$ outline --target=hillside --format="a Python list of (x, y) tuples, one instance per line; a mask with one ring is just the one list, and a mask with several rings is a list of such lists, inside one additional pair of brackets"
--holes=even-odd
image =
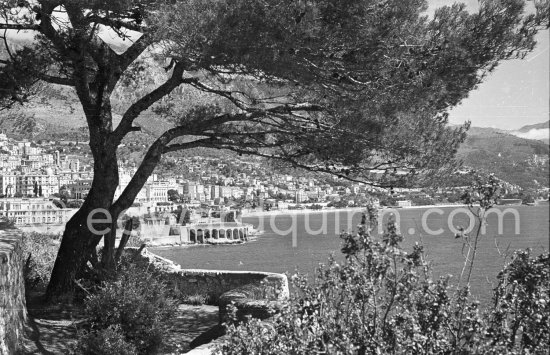
[[(468, 166), (488, 172), (492, 172), (502, 179), (526, 188), (540, 186), (549, 186), (548, 165), (549, 145), (541, 141), (518, 137), (507, 131), (489, 128), (472, 127), (465, 142), (461, 146), (457, 155)], [(85, 118), (74, 95), (69, 89), (52, 86), (31, 101), (29, 105), (17, 107), (9, 111), (0, 111), (0, 129), (15, 138), (58, 140), (76, 140), (83, 141), (88, 139)], [(147, 147), (167, 124), (164, 120), (150, 113), (139, 118), (135, 124), (143, 127), (143, 131), (131, 133), (123, 142), (119, 154), (126, 162), (139, 163)], [(177, 164), (177, 158), (180, 153), (167, 160)], [(115, 116), (115, 125), (120, 118), (120, 111)], [(207, 154), (220, 155), (219, 150)], [(525, 131), (530, 132), (533, 128), (527, 127)], [(169, 168), (160, 166), (162, 170)], [(534, 129), (541, 129), (537, 125)]]
[(468, 137), (459, 149), (458, 156), (463, 160), (465, 165), (481, 170), (494, 173), (499, 177), (509, 182), (526, 188), (535, 187), (539, 184), (543, 186), (549, 186), (549, 173), (548, 164), (549, 146), (543, 142), (518, 137), (510, 134), (505, 131), (489, 128), (472, 127), (468, 133)]
[[(492, 172), (502, 179), (526, 188), (541, 186), (549, 186), (548, 165), (549, 145), (541, 141), (518, 137), (507, 131), (490, 128), (471, 127), (465, 142), (461, 146), (457, 155), (468, 166), (488, 172)], [(9, 111), (0, 111), (0, 129), (15, 138), (58, 140), (76, 140), (83, 141), (88, 139), (85, 119), (82, 111), (73, 93), (65, 88), (52, 86), (42, 92), (27, 105), (23, 107), (19, 106)], [(123, 142), (119, 154), (126, 162), (139, 163), (147, 147), (168, 123), (155, 115), (148, 113), (137, 120), (136, 124), (142, 127), (144, 131), (131, 133)], [(115, 126), (120, 118), (121, 106), (115, 103), (114, 107), (120, 109), (115, 116)], [(533, 128), (528, 126), (522, 131), (530, 132), (543, 129), (538, 125)], [(177, 158), (181, 152), (166, 160), (177, 166)], [(208, 154), (219, 155), (219, 151), (208, 152)], [(169, 166), (159, 168), (165, 170)]]

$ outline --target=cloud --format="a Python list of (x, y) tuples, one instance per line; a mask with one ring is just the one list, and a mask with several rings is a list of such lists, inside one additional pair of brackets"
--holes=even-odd
[(532, 129), (527, 132), (512, 132), (512, 134), (521, 138), (539, 140), (548, 139), (550, 136), (550, 129), (548, 128), (543, 128), (541, 129)]

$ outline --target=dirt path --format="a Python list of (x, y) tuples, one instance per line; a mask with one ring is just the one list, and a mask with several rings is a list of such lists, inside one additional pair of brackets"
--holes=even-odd
[[(29, 319), (26, 329), (26, 335), (21, 354), (53, 354), (57, 355), (70, 353), (71, 348), (75, 342), (77, 331), (77, 326), (83, 319), (81, 308), (77, 306), (67, 307), (47, 307), (42, 304), (38, 296), (31, 296), (27, 304)], [(183, 354), (189, 350), (189, 345), (192, 340), (218, 323), (218, 306), (202, 306), (180, 305), (177, 312), (171, 322), (171, 327), (163, 354)]]
[(172, 328), (168, 337), (163, 354), (183, 354), (189, 350), (189, 345), (193, 339), (218, 324), (218, 306), (202, 306), (180, 305), (178, 308), (178, 314), (172, 319)]
[(28, 321), (26, 327), (26, 336), (24, 340), (22, 354), (68, 354), (76, 338), (76, 327), (82, 321), (83, 317), (82, 311), (80, 305), (68, 306), (45, 306), (41, 301), (41, 293), (33, 294), (27, 299)]

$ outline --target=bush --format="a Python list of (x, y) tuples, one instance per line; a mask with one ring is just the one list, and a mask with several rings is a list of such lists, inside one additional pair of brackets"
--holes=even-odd
[[(169, 297), (165, 284), (159, 281), (148, 271), (132, 266), (123, 266), (115, 280), (105, 282), (98, 291), (88, 297), (85, 301), (85, 312), (88, 318), (88, 334), (92, 334), (94, 339), (100, 342), (108, 336), (115, 341), (112, 346), (118, 346), (122, 340), (133, 345), (136, 354), (152, 354), (158, 351), (162, 344), (167, 330), (167, 320), (176, 312), (176, 302)], [(100, 345), (80, 337), (78, 347), (89, 349), (101, 349)], [(117, 331), (121, 335), (119, 340), (114, 336)], [(105, 352), (104, 355), (112, 352)]]
[(0, 230), (16, 229), (15, 228), (15, 219), (10, 219), (6, 217), (2, 216), (0, 216)]
[(126, 248), (131, 247), (139, 248), (146, 242), (136, 233), (132, 233), (129, 238), (125, 246)]
[(49, 281), (59, 247), (60, 235), (33, 233), (24, 233), (22, 238), (23, 260), (25, 264), (23, 270), (26, 289), (29, 290), (38, 288), (39, 289), (46, 287)]
[(115, 326), (109, 326), (108, 328), (94, 331), (80, 331), (78, 334), (77, 345), (74, 352), (80, 355), (102, 355), (107, 354), (130, 355), (135, 355), (137, 352), (134, 345), (126, 341), (125, 337), (119, 325)]
[(487, 344), (500, 349), (504, 352), (509, 349), (523, 349), (535, 354), (542, 354), (547, 353), (550, 339), (550, 257), (548, 253), (532, 258), (529, 250), (525, 251), (517, 251), (514, 255), (511, 263), (504, 268), (498, 275), (498, 284), (494, 291), (493, 302), (487, 314), (487, 325), (486, 330)]
[(185, 304), (195, 305), (197, 306), (206, 304), (209, 298), (207, 295), (199, 294), (194, 294), (192, 295), (187, 295), (183, 296), (181, 302)]
[(549, 255), (545, 254), (534, 259), (526, 252), (519, 252), (499, 276), (500, 283), (495, 290), (493, 303), (484, 314), (479, 308), (479, 302), (470, 300), (468, 287), (461, 288), (451, 287), (448, 277), (432, 279), (429, 264), (425, 261), (422, 246), (416, 244), (411, 252), (406, 252), (399, 246), (403, 238), (396, 233), (395, 225), (390, 222), (382, 238), (373, 238), (365, 226), (357, 235), (342, 234), (345, 262), (339, 263), (331, 256), (327, 265), (320, 265), (313, 284), (304, 275), (296, 275), (291, 278), (294, 291), (287, 305), (268, 322), (254, 319), (226, 325), (227, 341), (216, 349), (222, 354), (387, 354), (409, 354), (416, 353), (439, 354), (524, 354), (543, 354), (550, 340), (549, 307)]

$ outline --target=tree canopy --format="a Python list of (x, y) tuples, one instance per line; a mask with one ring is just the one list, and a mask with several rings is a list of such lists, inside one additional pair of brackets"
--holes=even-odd
[[(5, 62), (2, 73), (11, 79), (4, 82), (10, 101), (37, 79), (74, 87), (84, 107), (90, 129), (108, 130), (107, 144), (118, 144), (133, 127), (134, 120), (161, 100), (173, 102), (163, 112), (173, 119), (174, 128), (165, 132), (158, 143), (163, 153), (198, 145), (292, 161), (293, 165), (376, 181), (371, 171), (392, 173), (396, 168), (408, 172), (439, 168), (451, 159), (457, 145), (464, 137), (462, 129), (447, 129), (445, 111), (460, 102), (501, 60), (524, 56), (534, 45), (533, 36), (538, 28), (546, 23), (543, 15), (548, 2), (537, 2), (538, 13), (524, 16), (524, 1), (482, 1), (478, 12), (470, 15), (460, 3), (438, 9), (432, 17), (425, 15), (426, 1), (205, 1), (45, 1), (5, 1), (2, 10), (5, 21), (0, 28), (31, 29), (38, 33), (35, 47), (21, 49)], [(118, 127), (113, 127), (112, 116), (100, 114), (108, 103), (108, 98), (117, 85), (133, 83), (147, 75), (139, 58), (146, 52), (167, 66), (168, 78), (156, 87), (144, 86), (144, 95), (128, 107)], [(209, 95), (210, 103), (186, 102), (173, 91), (180, 86), (191, 87)], [(114, 33), (130, 45), (121, 53), (102, 40), (106, 32)], [(177, 142), (181, 136), (193, 137), (191, 141)]]

